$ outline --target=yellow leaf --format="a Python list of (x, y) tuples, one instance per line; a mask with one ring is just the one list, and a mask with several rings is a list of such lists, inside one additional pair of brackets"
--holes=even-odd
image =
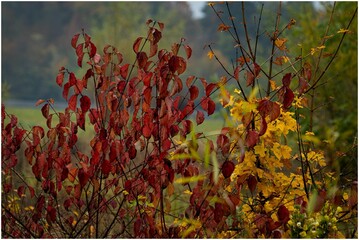
[(271, 89), (271, 90), (275, 90), (277, 86), (276, 85), (275, 81), (273, 80), (269, 80), (270, 85)]
[(214, 55), (213, 51), (209, 51), (207, 54), (207, 55), (211, 61), (211, 59), (212, 59)]
[(280, 49), (280, 50), (284, 50), (286, 49), (285, 44), (287, 41), (288, 40), (284, 38), (280, 39), (282, 38), (277, 38), (275, 41), (275, 43), (276, 47)]
[(341, 28), (337, 33), (345, 33), (350, 32), (348, 31), (350, 30), (346, 29)]

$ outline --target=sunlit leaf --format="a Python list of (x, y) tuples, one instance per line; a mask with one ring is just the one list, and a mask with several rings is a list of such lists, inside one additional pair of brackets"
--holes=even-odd
[(174, 182), (179, 184), (183, 184), (195, 182), (200, 181), (206, 179), (206, 176), (204, 175), (196, 175), (198, 176), (187, 177), (177, 178)]

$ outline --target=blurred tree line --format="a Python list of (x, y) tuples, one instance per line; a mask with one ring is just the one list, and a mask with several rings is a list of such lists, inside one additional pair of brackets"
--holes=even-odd
[[(123, 54), (125, 61), (132, 62), (134, 56), (132, 45), (135, 39), (146, 34), (145, 21), (150, 18), (165, 23), (165, 29), (161, 48), (168, 48), (183, 37), (193, 50), (192, 58), (189, 60), (187, 74), (204, 77), (209, 81), (217, 81), (224, 71), (216, 61), (208, 59), (206, 45), (212, 44), (217, 55), (226, 66), (234, 65), (238, 56), (234, 48), (235, 44), (228, 34), (218, 31), (219, 19), (208, 4), (203, 8), (204, 18), (194, 19), (188, 2), (2, 2), (2, 96), (14, 99), (35, 101), (40, 98), (53, 98), (57, 101), (62, 101), (61, 90), (56, 86), (55, 79), (58, 69), (62, 66), (76, 66), (76, 61), (70, 43), (72, 36), (83, 28), (92, 36), (99, 49), (107, 44), (115, 45)], [(326, 73), (321, 87), (317, 89), (314, 101), (319, 113), (314, 119), (315, 130), (325, 135), (329, 143), (326, 147), (334, 159), (338, 151), (346, 151), (353, 143), (357, 135), (357, 18), (351, 26), (352, 33), (347, 36), (332, 66)], [(297, 23), (288, 33), (288, 46), (291, 56), (300, 55), (299, 43), (306, 53), (313, 47), (318, 46), (327, 26), (331, 11), (332, 3), (326, 2), (315, 3), (311, 2), (286, 2), (281, 4), (281, 27), (283, 27), (293, 18)], [(258, 62), (263, 63), (270, 54), (271, 42), (269, 34), (273, 31), (279, 2), (244, 2), (245, 16), (250, 35), (251, 41), (255, 41), (260, 12), (263, 11), (258, 40)], [(333, 21), (328, 34), (335, 34), (340, 28), (345, 28), (358, 3), (355, 2), (338, 2), (334, 14)], [(230, 7), (235, 23), (243, 24), (242, 2), (230, 2)], [(336, 35), (327, 41), (325, 52), (330, 55), (336, 49), (340, 36)], [(225, 4), (219, 4), (215, 6), (220, 11), (224, 20), (229, 21)], [(245, 44), (244, 33), (240, 33), (243, 40)]]

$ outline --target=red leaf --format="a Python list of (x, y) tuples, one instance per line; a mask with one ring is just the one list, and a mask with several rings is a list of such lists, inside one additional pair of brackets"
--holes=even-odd
[(68, 102), (68, 105), (69, 109), (73, 110), (71, 111), (76, 111), (77, 101), (77, 95), (75, 94), (71, 96)]
[(225, 178), (229, 178), (232, 174), (235, 168), (235, 166), (233, 162), (231, 161), (225, 161), (222, 166), (222, 173)]
[(206, 96), (209, 97), (214, 89), (217, 87), (217, 84), (213, 83), (211, 83), (207, 85), (206, 88)]
[(71, 45), (75, 50), (77, 43), (78, 39), (80, 34), (76, 34), (72, 37), (71, 41)]
[(155, 44), (151, 43), (150, 46), (150, 51), (149, 58), (153, 57), (155, 54), (156, 56), (156, 54), (158, 50), (158, 44)]
[(308, 82), (302, 77), (300, 77), (299, 80), (299, 95), (303, 94), (305, 91), (309, 86)]
[(234, 71), (234, 76), (237, 81), (239, 80), (239, 78), (240, 66), (237, 66)]
[(139, 48), (142, 40), (144, 38), (142, 37), (138, 37), (135, 41), (133, 45), (133, 49), (136, 54), (139, 52)]
[(87, 112), (90, 108), (91, 104), (91, 101), (89, 97), (87, 96), (82, 96), (80, 99), (80, 106), (83, 114)]
[(196, 117), (196, 121), (197, 125), (199, 125), (203, 123), (204, 119), (204, 115), (202, 111), (197, 111)]
[(128, 149), (129, 157), (131, 160), (135, 158), (137, 154), (137, 151), (134, 145), (133, 145)]
[(186, 80), (186, 85), (189, 89), (190, 87), (191, 86), (193, 81), (195, 78), (195, 76), (189, 76)]
[(207, 110), (208, 115), (212, 115), (214, 113), (215, 109), (215, 104), (213, 100), (209, 99), (208, 100), (208, 112)]
[(147, 125), (144, 125), (142, 129), (142, 133), (145, 138), (149, 139), (151, 136), (151, 132), (152, 132), (151, 128)]
[(199, 93), (199, 92), (198, 88), (194, 85), (193, 85), (189, 88), (190, 94), (190, 100), (192, 100), (192, 101), (196, 99), (198, 97)]
[(264, 117), (261, 117), (261, 121), (260, 130), (258, 134), (260, 136), (261, 136), (266, 132), (267, 128), (267, 124)]
[(56, 209), (53, 207), (49, 205), (47, 207), (47, 217), (48, 215), (47, 219), (49, 223), (57, 221), (56, 220)]
[(17, 190), (17, 193), (20, 198), (22, 197), (23, 194), (24, 196), (25, 188), (24, 186), (20, 186)]
[(268, 114), (270, 117), (270, 121), (272, 121), (279, 117), (280, 113), (280, 106), (275, 102), (273, 102), (267, 99), (262, 99), (259, 103), (257, 109), (262, 117), (266, 117)]
[(112, 170), (112, 166), (109, 160), (104, 160), (102, 164), (102, 172), (105, 176), (109, 176), (108, 175), (111, 171)]
[(248, 148), (250, 148), (254, 147), (257, 143), (259, 139), (259, 134), (255, 131), (249, 130), (246, 137), (246, 144)]
[(281, 205), (278, 210), (277, 213), (278, 219), (281, 223), (286, 224), (289, 220), (289, 216), (290, 214), (288, 209), (283, 205)]
[(259, 75), (261, 68), (257, 63), (253, 63), (254, 67), (254, 76), (257, 77)]
[(45, 102), (45, 100), (43, 99), (39, 99), (35, 104), (35, 106), (39, 106), (41, 104)]
[(311, 80), (312, 74), (312, 69), (311, 71), (312, 66), (308, 63), (305, 63), (304, 66), (304, 77), (309, 81)]
[(76, 77), (74, 73), (72, 71), (69, 75), (69, 82), (70, 86), (74, 86), (76, 83)]
[(160, 27), (160, 30), (163, 31), (164, 27), (164, 23), (160, 22), (157, 22), (159, 27)]
[(142, 69), (146, 66), (148, 59), (147, 54), (144, 52), (138, 52), (137, 54), (137, 58), (138, 64), (140, 69)]
[(289, 88), (286, 88), (285, 95), (284, 93), (283, 106), (286, 110), (287, 109), (290, 107), (294, 99), (294, 95), (293, 91)]
[(253, 74), (248, 70), (246, 70), (247, 72), (247, 77), (246, 82), (247, 86), (249, 86), (253, 84), (255, 78)]
[(87, 184), (89, 177), (89, 175), (85, 172), (83, 168), (81, 168), (80, 170), (79, 168), (78, 174), (78, 178), (80, 183), (81, 189)]
[(30, 196), (32, 199), (35, 195), (35, 192), (34, 188), (33, 188), (30, 186), (28, 186), (28, 188), (30, 192)]
[(123, 65), (120, 69), (120, 74), (123, 79), (126, 79), (128, 74), (128, 70), (129, 64), (127, 64)]
[(49, 114), (49, 104), (46, 104), (42, 107), (41, 111), (43, 116), (47, 119)]
[(291, 78), (292, 79), (291, 73), (288, 73), (284, 75), (282, 79), (283, 86), (287, 87), (288, 89), (291, 82)]
[(216, 142), (218, 147), (222, 150), (222, 154), (227, 154), (229, 152), (230, 148), (230, 143), (229, 138), (225, 135), (223, 134), (219, 134), (218, 138), (217, 136), (217, 140)]
[(162, 37), (162, 35), (160, 31), (155, 28), (152, 28), (150, 29), (151, 33), (149, 37), (152, 41), (152, 44), (157, 44), (160, 40)]
[(64, 72), (59, 72), (56, 78), (56, 82), (61, 88), (63, 83), (64, 77)]
[(216, 202), (215, 204), (214, 213), (214, 219), (216, 223), (219, 223), (222, 219), (224, 215), (223, 206), (221, 203)]
[(187, 57), (188, 60), (191, 56), (192, 54), (192, 49), (187, 45), (184, 46), (184, 47)]
[(251, 175), (250, 175), (247, 180), (248, 187), (252, 194), (253, 194), (256, 188), (257, 184), (257, 180), (255, 176)]
[(89, 54), (90, 58), (93, 58), (96, 54), (97, 49), (95, 45), (91, 42), (90, 43), (90, 50)]
[(76, 55), (79, 57), (83, 55), (84, 54), (83, 51), (83, 45), (85, 44), (82, 43), (76, 46)]

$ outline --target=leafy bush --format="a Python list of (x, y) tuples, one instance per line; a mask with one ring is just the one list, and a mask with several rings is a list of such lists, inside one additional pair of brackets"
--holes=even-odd
[[(347, 178), (344, 187), (338, 184), (339, 176), (327, 166), (324, 153), (315, 147), (320, 138), (309, 129), (304, 133), (301, 123), (305, 107), (315, 112), (307, 97), (318, 86), (328, 64), (321, 75), (311, 76), (317, 70), (305, 63), (305, 57), (318, 55), (318, 66), (325, 42), (297, 60), (289, 54), (283, 34), (296, 24), (294, 19), (281, 28), (279, 12), (275, 30), (269, 37), (272, 46), (267, 63), (259, 64), (256, 57), (256, 45), (252, 46), (244, 20), (242, 27), (249, 47), (244, 49), (228, 2), (226, 8), (230, 17), (227, 24), (213, 4), (209, 4), (221, 22), (218, 29), (231, 35), (240, 56), (231, 68), (223, 64), (210, 44), (208, 56), (217, 60), (227, 74), (216, 83), (208, 83), (205, 79), (192, 76), (182, 79), (193, 50), (183, 40), (172, 45), (171, 51), (159, 49), (164, 23), (147, 20), (148, 33), (146, 37), (137, 38), (132, 47), (137, 59), (132, 64), (123, 62), (123, 56), (114, 46), (106, 45), (101, 52), (84, 30), (72, 38), (71, 44), (76, 53), (78, 66), (85, 69), (83, 76), (79, 77), (63, 66), (55, 79), (69, 105), (63, 112), (54, 111), (54, 99), (39, 100), (36, 105), (42, 105), (41, 112), (48, 128), (34, 126), (29, 132), (19, 126), (16, 116), (7, 114), (2, 104), (2, 237), (28, 238), (32, 237), (81, 238), (99, 237), (123, 238), (214, 237), (219, 238), (290, 237), (335, 238), (356, 236), (357, 202), (357, 181)], [(200, 126), (215, 111), (216, 103), (212, 96), (220, 91), (222, 107), (229, 110), (228, 126), (221, 129), (215, 140), (195, 130), (195, 124)], [(25, 154), (35, 180), (29, 181), (16, 170), (20, 153)], [(78, 149), (78, 133), (92, 127), (95, 135), (88, 142), (89, 149)], [(231, 79), (237, 83), (239, 89), (226, 89), (226, 85)], [(344, 40), (350, 24), (347, 29), (339, 32)], [(88, 90), (91, 83), (94, 91)]]

